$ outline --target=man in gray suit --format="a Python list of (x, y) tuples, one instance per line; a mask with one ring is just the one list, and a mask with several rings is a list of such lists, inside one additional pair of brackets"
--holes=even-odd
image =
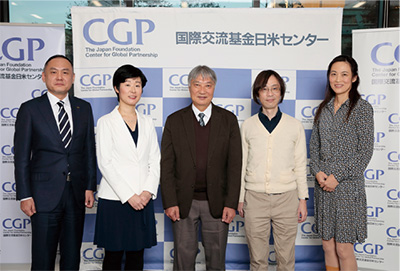
[(228, 226), (235, 216), (239, 197), (242, 159), (241, 141), (239, 128), (236, 115), (211, 103), (217, 79), (214, 71), (206, 66), (197, 66), (190, 73), (188, 78), (190, 95), (192, 100), (192, 104), (172, 114), (167, 118), (164, 129), (161, 146), (161, 191), (165, 213), (172, 221), (174, 240), (174, 270), (195, 270), (195, 261), (198, 250), (198, 228), (201, 223), (202, 243), (205, 249), (206, 264), (207, 270), (225, 270), (225, 258), (228, 230)]

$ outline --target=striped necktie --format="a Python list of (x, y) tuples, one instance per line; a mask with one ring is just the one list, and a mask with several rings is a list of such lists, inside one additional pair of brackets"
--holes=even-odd
[(200, 113), (198, 114), (199, 118), (199, 122), (200, 126), (204, 127), (205, 125), (204, 119), (205, 115), (204, 113)]
[(59, 107), (58, 118), (58, 122), (61, 138), (65, 148), (68, 148), (72, 138), (71, 128), (68, 116), (64, 108), (64, 101), (60, 101), (57, 103)]

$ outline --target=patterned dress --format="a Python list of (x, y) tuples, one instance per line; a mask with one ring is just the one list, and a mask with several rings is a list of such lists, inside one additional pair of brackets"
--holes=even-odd
[(338, 242), (347, 243), (364, 242), (367, 237), (367, 208), (365, 187), (364, 172), (372, 156), (374, 143), (373, 107), (360, 97), (347, 122), (346, 118), (349, 107), (349, 100), (342, 104), (338, 111), (334, 114), (334, 97), (323, 109), (318, 121), (313, 127), (310, 143), (310, 163), (311, 173), (315, 176), (320, 170), (328, 175), (333, 174), (339, 183), (333, 192), (327, 192), (322, 189), (316, 180), (314, 193), (315, 217), (317, 232), (324, 241), (333, 238)]

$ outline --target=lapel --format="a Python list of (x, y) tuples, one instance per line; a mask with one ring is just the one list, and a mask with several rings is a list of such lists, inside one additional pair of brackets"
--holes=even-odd
[(192, 106), (191, 104), (187, 107), (186, 107), (182, 115), (184, 128), (186, 133), (186, 137), (188, 141), (190, 150), (192, 157), (193, 163), (195, 166), (196, 162), (196, 153), (195, 148), (196, 150), (195, 143), (195, 133), (193, 123), (193, 115)]
[(65, 149), (62, 142), (57, 122), (56, 122), (51, 105), (47, 96), (47, 94), (45, 94), (38, 98), (39, 104), (39, 110), (42, 115), (44, 121), (48, 127), (48, 130), (54, 135), (50, 137), (52, 138), (61, 146), (59, 147), (65, 150)]
[(74, 140), (78, 134), (77, 131), (79, 131), (81, 110), (80, 106), (78, 106), (75, 98), (70, 96), (69, 95), (69, 99), (71, 106), (72, 115), (73, 125), (73, 131), (71, 143), (69, 147), (69, 149), (71, 148), (74, 143)]
[(145, 137), (143, 129), (144, 129), (143, 125), (139, 125), (142, 124), (141, 117), (136, 110), (138, 124), (139, 134), (138, 138), (137, 147), (135, 144), (128, 128), (126, 124), (118, 110), (119, 106), (118, 104), (112, 112), (114, 122), (112, 124), (115, 134), (120, 137), (118, 141), (125, 146), (124, 150), (126, 157), (132, 158), (132, 154), (136, 159), (139, 159), (139, 149), (142, 144), (145, 144)]
[(221, 122), (222, 120), (220, 112), (218, 107), (213, 104), (212, 105), (212, 115), (210, 121), (212, 120), (209, 137), (208, 156), (208, 163), (210, 163), (212, 155), (217, 147), (218, 136), (221, 128)]

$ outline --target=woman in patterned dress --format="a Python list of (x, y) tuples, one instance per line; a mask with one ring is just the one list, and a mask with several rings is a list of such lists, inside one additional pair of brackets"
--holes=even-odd
[(373, 108), (369, 103), (362, 99), (357, 89), (359, 84), (358, 66), (355, 60), (349, 56), (341, 55), (333, 59), (329, 65), (327, 73), (328, 81), (326, 94), (316, 113), (310, 143), (310, 166), (312, 174), (316, 177), (314, 196), (315, 200), (315, 219), (318, 233), (321, 237), (325, 256), (326, 270), (357, 270), (357, 263), (354, 253), (353, 246), (355, 242), (364, 242), (367, 237), (367, 210), (365, 186), (363, 174), (372, 156), (374, 141), (374, 135)]

